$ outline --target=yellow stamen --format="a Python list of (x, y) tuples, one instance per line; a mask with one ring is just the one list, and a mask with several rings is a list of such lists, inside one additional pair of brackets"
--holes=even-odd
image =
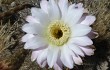
[(57, 46), (61, 46), (65, 44), (68, 40), (70, 36), (70, 32), (71, 34), (69, 26), (63, 22), (61, 21), (54, 21), (56, 22), (51, 22), (48, 26), (47, 28), (46, 35), (48, 42), (52, 44), (53, 45)]

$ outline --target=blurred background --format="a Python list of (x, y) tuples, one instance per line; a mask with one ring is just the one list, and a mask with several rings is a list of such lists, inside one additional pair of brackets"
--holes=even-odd
[[(25, 34), (21, 29), (22, 25), (26, 23), (25, 19), (27, 15), (30, 15), (30, 8), (33, 7), (40, 7), (39, 4), (40, 0), (0, 0), (0, 70), (50, 70), (46, 68), (41, 69), (37, 64), (36, 62), (31, 62), (31, 50), (24, 50), (23, 47), (24, 43), (21, 42), (21, 37)], [(92, 56), (87, 56), (84, 58), (82, 58), (84, 63), (82, 64), (84, 65), (77, 66), (79, 65), (75, 65), (73, 70), (110, 70), (110, 0), (69, 0), (69, 2), (74, 3), (83, 3), (85, 8), (87, 8), (90, 12), (90, 14), (95, 15), (97, 19), (93, 25), (92, 26), (94, 30), (95, 31), (99, 33), (99, 37), (95, 39), (93, 39), (94, 44), (96, 48), (95, 54)], [(62, 69), (65, 70), (69, 70), (66, 68)], [(49, 69), (52, 70), (54, 69)]]

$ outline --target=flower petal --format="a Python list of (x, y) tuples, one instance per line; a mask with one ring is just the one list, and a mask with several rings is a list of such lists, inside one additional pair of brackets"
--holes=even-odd
[(74, 59), (75, 64), (81, 65), (83, 63), (81, 58), (78, 56), (73, 56), (73, 61)]
[(67, 14), (68, 9), (69, 5), (68, 4), (68, 0), (59, 0), (59, 3), (58, 4), (62, 14), (62, 19), (64, 19), (65, 15), (66, 14)]
[(93, 44), (92, 40), (88, 37), (86, 36), (82, 36), (84, 37), (76, 37), (71, 39), (70, 42), (71, 43), (73, 43), (81, 46), (85, 46), (92, 45)]
[(88, 25), (79, 24), (75, 24), (75, 25), (71, 27), (72, 34), (70, 35), (73, 37), (83, 36), (87, 34), (91, 31), (91, 27), (87, 26)]
[(83, 7), (83, 3), (80, 3), (76, 4), (78, 8), (82, 8)]
[(38, 50), (40, 51), (32, 51), (31, 60), (31, 61), (35, 61), (36, 60), (38, 56), (43, 50)]
[(58, 64), (56, 63), (54, 66), (54, 70), (62, 70)]
[(89, 25), (93, 24), (96, 19), (95, 16), (94, 16), (88, 15), (90, 16), (86, 16), (85, 20), (82, 21), (81, 24)]
[(43, 27), (41, 25), (37, 24), (27, 24), (23, 25), (22, 29), (23, 31), (28, 33), (31, 34), (35, 34), (42, 35), (43, 29)]
[(57, 3), (56, 4), (55, 0), (49, 0), (49, 17), (51, 21), (55, 20), (59, 20), (61, 17), (61, 13)]
[(86, 16), (88, 16), (88, 13), (84, 12), (86, 13), (83, 13), (83, 14), (77, 23), (77, 24), (81, 24), (81, 22), (85, 20)]
[(73, 4), (71, 6), (70, 4), (67, 15), (65, 19), (65, 23), (67, 23), (71, 25), (76, 24), (81, 17), (84, 12), (84, 10), (83, 12), (84, 8), (77, 8), (76, 9), (77, 5)]
[(68, 45), (70, 49), (74, 52), (75, 52), (76, 55), (80, 55), (80, 56), (84, 57), (84, 53), (83, 52), (79, 47), (79, 46), (74, 44), (70, 44)]
[(48, 14), (48, 7), (49, 9), (48, 1), (46, 0), (41, 0), (40, 4), (41, 8), (44, 12)]
[(56, 64), (54, 65), (54, 69), (57, 70), (62, 70), (63, 66), (63, 64), (60, 58), (61, 54), (61, 52), (59, 52), (58, 55)]
[(41, 68), (45, 67), (47, 63), (46, 59), (42, 64), (43, 65), (40, 65)]
[(24, 48), (27, 49), (37, 49), (45, 46), (46, 48), (47, 44), (44, 39), (43, 39), (40, 37), (37, 36), (32, 38), (26, 42)]
[(52, 68), (52, 66), (56, 63), (58, 55), (59, 49), (58, 47), (49, 46), (48, 53), (49, 55), (47, 57), (47, 62), (50, 68)]
[(37, 63), (42, 67), (43, 67), (43, 61), (45, 66), (45, 61), (47, 58), (48, 48), (46, 49), (44, 49), (40, 54), (37, 59)]
[(27, 34), (23, 36), (21, 41), (24, 42), (25, 42), (34, 37), (34, 35), (32, 34)]
[(85, 54), (89, 56), (94, 54), (94, 49), (87, 48), (83, 47), (79, 47), (84, 51)]
[(88, 34), (87, 35), (88, 37), (92, 39), (96, 38), (100, 35), (96, 32), (92, 31)]
[(60, 58), (63, 64), (69, 68), (72, 69), (74, 64), (73, 65), (72, 53), (73, 55), (72, 51), (67, 47), (69, 46), (63, 46), (61, 49), (61, 58)]
[(38, 19), (36, 19), (32, 16), (27, 16), (26, 21), (30, 23), (39, 23)]
[(90, 45), (89, 48), (87, 45), (86, 48), (93, 49), (95, 50), (96, 49), (94, 45)]
[(31, 7), (31, 12), (33, 17), (38, 20), (41, 24), (46, 25), (48, 24), (49, 20), (48, 14), (45, 13), (42, 9), (33, 7), (32, 9)]

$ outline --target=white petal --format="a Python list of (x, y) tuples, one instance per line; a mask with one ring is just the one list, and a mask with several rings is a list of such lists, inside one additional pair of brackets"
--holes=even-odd
[(55, 20), (59, 20), (61, 17), (61, 13), (57, 3), (56, 4), (55, 0), (49, 0), (49, 17), (51, 21)]
[[(63, 69), (63, 64), (60, 58), (61, 56), (61, 52), (59, 52), (58, 55), (57, 61), (55, 65), (54, 64), (54, 69), (58, 70), (59, 68), (59, 70), (62, 69)], [(56, 68), (55, 69), (55, 67), (56, 67)]]
[(87, 35), (88, 37), (92, 39), (96, 38), (100, 35), (96, 32), (92, 31), (88, 34)]
[(35, 61), (40, 53), (43, 51), (41, 50), (37, 51), (32, 51), (31, 60), (31, 61)]
[(42, 67), (43, 65), (43, 61), (45, 66), (45, 62), (44, 62), (47, 58), (48, 48), (46, 49), (44, 49), (40, 54), (37, 59), (38, 64)]
[(24, 47), (26, 49), (37, 49), (42, 47), (46, 47), (47, 45), (48, 44), (44, 41), (45, 40), (40, 37), (36, 36), (37, 37), (34, 37), (27, 41)]
[[(81, 57), (80, 59), (79, 55), (75, 54), (75, 52), (71, 54), (75, 64), (81, 65), (83, 63)], [(82, 49), (81, 52), (79, 53), (82, 53)], [(83, 55), (84, 57), (84, 54), (80, 54)], [(68, 46), (69, 46), (69, 45), (68, 44)], [(72, 47), (73, 47), (73, 46), (72, 45)]]
[(73, 56), (73, 61), (74, 59), (75, 64), (81, 65), (83, 63), (81, 58), (78, 56)]
[(94, 49), (95, 50), (96, 49), (94, 45), (91, 45), (87, 46), (79, 46), (82, 47), (89, 49)]
[(82, 24), (89, 25), (93, 24), (96, 19), (95, 16), (94, 16), (88, 15), (90, 16), (86, 16), (85, 20), (80, 23)]
[(83, 52), (79, 47), (79, 46), (74, 44), (70, 44), (68, 45), (70, 49), (74, 52), (75, 52), (76, 55), (80, 55), (80, 56), (84, 57), (84, 53)]
[(48, 1), (46, 0), (41, 0), (40, 5), (42, 10), (48, 14), (48, 7), (49, 9)]
[(86, 46), (86, 48), (93, 49), (95, 50), (96, 49), (94, 45), (89, 45), (91, 46)]
[(54, 70), (62, 70), (57, 63), (55, 64), (54, 65)]
[(64, 19), (65, 15), (66, 13), (67, 15), (68, 7), (68, 0), (59, 0), (59, 3), (58, 4), (60, 8), (62, 15), (62, 19)]
[(39, 23), (38, 19), (35, 18), (31, 16), (27, 16), (26, 21), (30, 23)]
[(40, 67), (42, 68), (46, 66), (47, 62), (46, 60), (45, 60)]
[(56, 63), (58, 55), (59, 49), (58, 47), (50, 46), (48, 50), (47, 62), (50, 68), (52, 68), (52, 66)]
[(83, 12), (84, 8), (76, 8), (76, 6), (77, 5), (73, 4), (69, 6), (68, 12), (66, 17), (65, 18), (65, 23), (67, 23), (71, 25), (76, 24), (79, 20), (84, 12), (84, 10)]
[(37, 19), (40, 23), (44, 25), (47, 24), (48, 24), (49, 20), (48, 14), (45, 13), (42, 9), (33, 7), (32, 9), (31, 7), (31, 12), (33, 17)]
[(81, 24), (82, 21), (85, 20), (86, 16), (88, 16), (88, 13), (83, 13), (83, 14), (77, 23), (77, 24)]
[(92, 40), (88, 37), (86, 36), (82, 36), (84, 37), (76, 37), (71, 39), (70, 43), (73, 43), (81, 46), (85, 46), (92, 45), (93, 44)]
[(24, 42), (25, 42), (34, 37), (34, 35), (32, 34), (27, 34), (23, 36), (21, 41)]
[(63, 46), (61, 49), (61, 58), (60, 58), (63, 64), (67, 67), (71, 69), (72, 69), (74, 64), (73, 65), (72, 53), (73, 55), (72, 51), (67, 47), (69, 46)]
[(84, 51), (85, 54), (89, 56), (94, 54), (94, 49), (87, 48), (83, 47), (79, 47)]
[(78, 8), (82, 8), (83, 7), (83, 3), (78, 3), (77, 6)]
[(73, 37), (79, 36), (83, 36), (87, 34), (91, 31), (91, 27), (87, 26), (88, 25), (79, 24), (75, 24), (75, 25), (71, 27), (72, 34), (70, 35)]
[(43, 27), (41, 25), (37, 24), (27, 24), (23, 25), (22, 29), (23, 31), (28, 33), (31, 34), (35, 34), (42, 35), (43, 29)]

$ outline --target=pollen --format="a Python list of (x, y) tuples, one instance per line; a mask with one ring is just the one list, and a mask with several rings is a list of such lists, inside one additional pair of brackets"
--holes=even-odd
[(48, 25), (46, 33), (46, 35), (48, 42), (52, 44), (53, 45), (57, 46), (61, 46), (65, 44), (68, 40), (70, 36), (71, 33), (70, 30), (69, 26), (62, 21), (55, 21), (53, 22), (52, 22)]

